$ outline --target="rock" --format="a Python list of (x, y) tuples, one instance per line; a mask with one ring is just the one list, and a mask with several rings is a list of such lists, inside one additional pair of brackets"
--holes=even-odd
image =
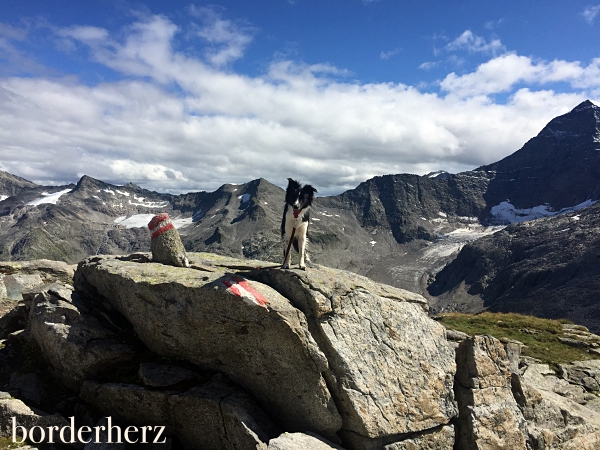
[(391, 436), (407, 433), (413, 433), (447, 424), (457, 413), (452, 387), (455, 368), (454, 353), (446, 339), (446, 331), (443, 326), (427, 317), (425, 300), (417, 294), (377, 283), (353, 273), (317, 266), (313, 269), (284, 271), (274, 269), (251, 272), (250, 276), (278, 290), (307, 316), (311, 333), (327, 357), (329, 368), (326, 372), (326, 378), (343, 418), (342, 438), (354, 448), (377, 448)]
[(553, 392), (543, 389), (537, 389), (528, 384), (528, 381), (515, 378), (515, 392), (527, 423), (529, 438), (534, 448), (542, 449), (547, 448), (562, 450), (570, 449), (575, 450), (600, 448), (600, 413), (572, 401)]
[(270, 450), (344, 450), (343, 448), (317, 435), (313, 435), (301, 433), (286, 433), (281, 434), (279, 437), (270, 440), (267, 449)]
[(289, 431), (314, 431), (329, 438), (341, 427), (341, 419), (322, 375), (328, 366), (326, 359), (309, 332), (304, 315), (276, 291), (262, 284), (231, 273), (231, 269), (217, 269), (211, 272), (152, 263), (141, 263), (121, 260), (117, 257), (94, 257), (80, 262), (74, 281), (79, 289), (96, 292), (127, 318), (144, 344), (157, 355), (182, 359), (227, 374), (233, 381), (247, 389), (260, 401), (262, 406), (282, 423)]
[(459, 416), (457, 422), (457, 435), (456, 446), (462, 450), (482, 449), (526, 449), (526, 422), (512, 394), (510, 365), (505, 351), (500, 341), (490, 336), (476, 336), (462, 342), (458, 347), (456, 356), (457, 370), (455, 389), (459, 406)]
[[(0, 437), (12, 437), (12, 427), (14, 418), (16, 425), (25, 427), (29, 431), (33, 426), (38, 426), (46, 428), (49, 426), (57, 426), (62, 427), (68, 425), (67, 421), (61, 416), (57, 414), (50, 415), (42, 411), (36, 410), (29, 407), (19, 399), (0, 399)], [(21, 440), (21, 436), (17, 436), (17, 440)]]
[(449, 450), (454, 447), (455, 437), (454, 427), (451, 425), (442, 427), (440, 430), (436, 430), (433, 432), (429, 432), (396, 443), (390, 444), (385, 446), (384, 450)]
[(577, 361), (570, 364), (560, 364), (559, 367), (561, 377), (571, 383), (583, 386), (588, 391), (598, 391), (600, 388), (600, 360), (590, 360), (588, 361)]
[(77, 389), (86, 378), (93, 376), (102, 371), (106, 371), (116, 364), (130, 360), (134, 355), (134, 348), (130, 345), (117, 340), (115, 334), (100, 324), (98, 320), (89, 313), (78, 295), (71, 286), (58, 284), (46, 285), (40, 292), (28, 294), (27, 301), (31, 302), (29, 325), (33, 337), (39, 346), (45, 359), (50, 363), (64, 383), (72, 389)]
[(3, 277), (2, 281), (6, 288), (6, 297), (13, 300), (21, 300), (23, 291), (43, 284), (43, 281), (40, 275), (36, 273), (37, 274), (19, 274), (7, 275)]
[(558, 337), (558, 341), (564, 344), (575, 348), (586, 349), (590, 347), (589, 343), (578, 339), (566, 338)]
[(171, 366), (147, 362), (140, 364), (138, 375), (141, 380), (146, 386), (158, 388), (168, 388), (182, 383), (198, 381), (200, 380), (200, 375), (195, 372), (176, 366)]
[(16, 304), (6, 313), (0, 316), (0, 339), (4, 339), (12, 332), (25, 328), (27, 317), (27, 309), (23, 302), (15, 302)]
[[(67, 284), (72, 284), (76, 265), (69, 265), (64, 262), (45, 259), (28, 261), (4, 261), (0, 262), (0, 274), (11, 275), (21, 275), (26, 274), (39, 276), (42, 280), (40, 284), (44, 284), (57, 282)], [(21, 289), (22, 291), (27, 286), (22, 286)]]
[(524, 382), (537, 389), (542, 389), (554, 392), (562, 396), (581, 404), (585, 403), (585, 391), (583, 387), (571, 384), (567, 381), (558, 377), (554, 371), (546, 364), (530, 364), (524, 369), (522, 377)]
[(13, 372), (10, 378), (9, 385), (9, 390), (18, 392), (17, 396), (31, 402), (36, 405), (40, 405), (46, 396), (46, 393), (41, 380), (38, 375), (34, 373), (20, 374)]
[(181, 267), (189, 267), (190, 265), (186, 255), (184, 247), (178, 232), (170, 220), (168, 214), (164, 213), (156, 215), (148, 224), (151, 235), (151, 244), (152, 258), (154, 262)]
[(192, 388), (182, 393), (174, 391), (151, 391), (140, 386), (114, 383), (100, 384), (86, 381), (81, 388), (81, 397), (106, 414), (112, 414), (115, 419), (127, 424), (143, 426), (166, 426), (165, 432), (176, 435), (185, 448), (220, 449), (228, 450), (266, 449), (266, 442), (278, 434), (278, 430), (260, 408), (255, 405), (248, 395), (217, 374), (205, 385)]
[(468, 338), (470, 336), (467, 334), (456, 330), (448, 329), (446, 331), (446, 336), (448, 340), (453, 341), (460, 342)]
[(571, 449), (591, 449), (600, 448), (600, 414), (595, 408), (596, 396), (586, 393), (582, 386), (573, 382), (595, 374), (595, 370), (600, 367), (600, 361), (580, 361), (559, 365), (561, 376), (566, 378), (559, 378), (546, 364), (531, 365), (526, 368), (521, 378), (513, 378), (515, 395), (528, 423), (528, 433), (534, 448)]

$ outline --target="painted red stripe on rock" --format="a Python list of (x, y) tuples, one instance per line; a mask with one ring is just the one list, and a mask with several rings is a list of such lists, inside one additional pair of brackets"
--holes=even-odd
[(164, 221), (169, 220), (169, 217), (167, 213), (162, 213), (153, 217), (151, 221), (149, 222), (148, 227), (152, 232), (156, 227), (160, 225), (160, 223)]
[(247, 291), (254, 296), (256, 300), (261, 306), (265, 306), (268, 302), (261, 293), (254, 288), (252, 286), (249, 282), (241, 277), (237, 276), (233, 276), (232, 279), (235, 281)]
[(151, 239), (153, 239), (159, 236), (165, 232), (175, 228), (173, 224), (171, 223), (169, 223), (159, 228), (151, 234)]

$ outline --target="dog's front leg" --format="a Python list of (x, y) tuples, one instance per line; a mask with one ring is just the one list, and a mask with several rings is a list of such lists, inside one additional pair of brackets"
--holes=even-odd
[(286, 250), (288, 250), (289, 240), (289, 235), (286, 233), (283, 238), (283, 250), (284, 260), (283, 262), (282, 269), (289, 269), (290, 262), (291, 258), (291, 247), (289, 252)]
[(299, 262), (299, 268), (302, 270), (306, 270), (305, 260), (306, 252), (306, 237), (305, 233), (301, 233), (298, 237)]

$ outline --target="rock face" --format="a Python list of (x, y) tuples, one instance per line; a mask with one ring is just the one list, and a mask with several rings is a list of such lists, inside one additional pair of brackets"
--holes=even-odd
[(457, 438), (457, 447), (463, 450), (508, 449), (526, 449), (526, 424), (523, 415), (516, 402), (511, 390), (511, 373), (508, 359), (501, 342), (490, 336), (477, 336), (463, 340), (457, 349), (457, 363), (462, 369), (457, 376), (455, 390), (460, 408), (459, 417), (459, 432)]

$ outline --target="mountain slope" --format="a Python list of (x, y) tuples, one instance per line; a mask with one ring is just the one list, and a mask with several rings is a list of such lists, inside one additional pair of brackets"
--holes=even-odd
[(567, 318), (586, 326), (596, 333), (600, 332), (600, 202), (578, 212), (511, 225), (492, 235), (467, 244), (453, 261), (438, 273), (428, 290), (434, 312), (453, 310), (476, 312), (485, 309), (496, 312), (516, 312), (554, 319)]

